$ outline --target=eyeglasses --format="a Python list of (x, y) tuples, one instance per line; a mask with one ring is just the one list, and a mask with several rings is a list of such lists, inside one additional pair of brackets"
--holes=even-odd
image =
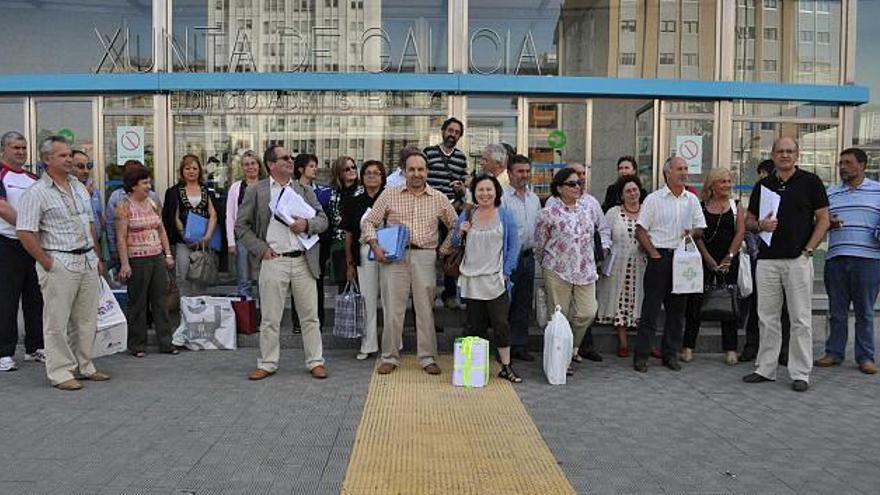
[(289, 155), (282, 155), (284, 156), (280, 156), (276, 157), (276, 161), (292, 161), (293, 158)]
[(565, 186), (573, 188), (580, 188), (582, 184), (578, 181), (567, 181), (562, 183), (563, 186)]
[(95, 165), (91, 162), (87, 162), (89, 163), (82, 164), (78, 164), (74, 165), (79, 169), (82, 170), (89, 169), (87, 170), (92, 170), (94, 166)]
[(791, 155), (797, 153), (797, 149), (778, 149), (774, 151), (774, 153), (782, 155), (782, 154), (786, 154)]

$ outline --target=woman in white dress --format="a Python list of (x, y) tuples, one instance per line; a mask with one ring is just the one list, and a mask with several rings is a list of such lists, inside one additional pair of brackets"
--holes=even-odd
[(627, 329), (637, 327), (644, 292), (643, 281), (646, 264), (646, 259), (635, 238), (635, 226), (640, 212), (641, 184), (637, 176), (628, 175), (620, 178), (615, 186), (620, 193), (621, 205), (613, 207), (606, 212), (606, 219), (612, 230), (612, 249), (610, 257), (604, 262), (612, 264), (610, 270), (602, 270), (609, 275), (600, 278), (598, 288), (598, 311), (597, 322), (614, 325), (619, 339), (618, 357), (627, 357), (629, 353), (627, 338)]

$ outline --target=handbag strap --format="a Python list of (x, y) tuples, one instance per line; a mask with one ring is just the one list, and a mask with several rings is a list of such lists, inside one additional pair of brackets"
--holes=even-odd
[[(473, 226), (473, 212), (475, 208), (469, 205), (465, 205), (466, 217), (466, 221), (471, 223), (471, 229)], [(464, 248), (466, 243), (467, 232), (462, 232), (461, 243), (461, 247)]]

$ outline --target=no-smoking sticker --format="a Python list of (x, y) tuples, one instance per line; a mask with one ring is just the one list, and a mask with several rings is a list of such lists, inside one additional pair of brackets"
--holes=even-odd
[(685, 159), (688, 165), (688, 172), (694, 174), (699, 174), (702, 170), (703, 137), (692, 135), (676, 136), (676, 146), (675, 155)]
[(119, 126), (117, 129), (117, 162), (120, 166), (129, 160), (136, 160), (144, 163), (144, 126)]

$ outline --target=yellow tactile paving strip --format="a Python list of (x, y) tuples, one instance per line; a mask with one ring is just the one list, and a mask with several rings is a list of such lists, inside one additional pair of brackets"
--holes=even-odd
[(420, 369), (414, 356), (404, 356), (401, 367), (391, 374), (383, 376), (374, 373), (341, 493), (348, 495), (367, 494), (481, 494), (525, 494), (554, 495), (575, 493), (510, 383), (497, 378), (495, 369), (487, 387), (480, 389), (465, 389), (451, 386), (452, 356), (443, 356), (438, 363), (445, 373), (431, 377)]

